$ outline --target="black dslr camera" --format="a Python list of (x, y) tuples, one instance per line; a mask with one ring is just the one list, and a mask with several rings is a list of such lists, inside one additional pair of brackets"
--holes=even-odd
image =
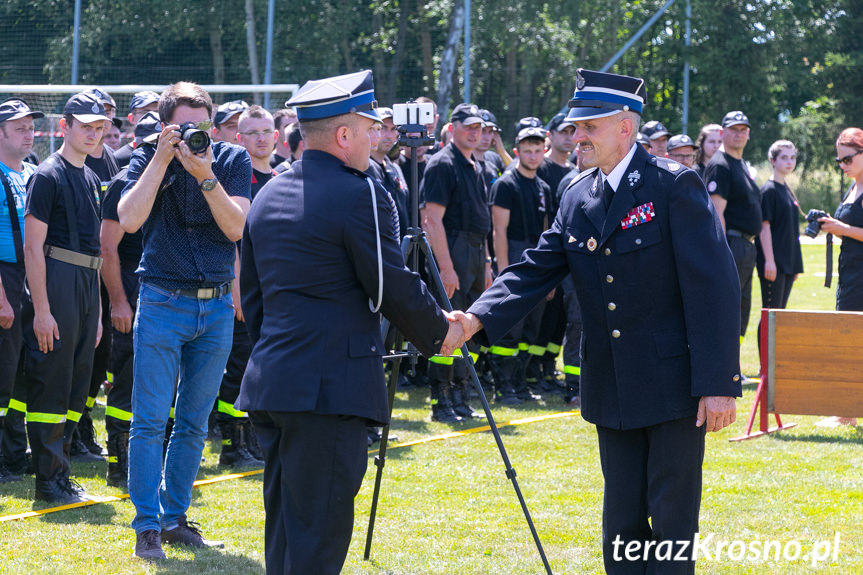
[(830, 216), (830, 214), (822, 210), (810, 209), (806, 216), (807, 225), (804, 231), (805, 235), (811, 238), (815, 238), (821, 230), (821, 222), (817, 221), (821, 218)]
[(198, 154), (207, 150), (211, 142), (209, 134), (205, 131), (198, 128), (196, 123), (188, 122), (179, 126), (180, 137), (186, 144), (193, 153)]

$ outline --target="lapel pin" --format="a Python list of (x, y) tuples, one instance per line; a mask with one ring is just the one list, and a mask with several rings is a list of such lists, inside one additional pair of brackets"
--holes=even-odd
[(597, 247), (597, 241), (594, 237), (590, 237), (587, 242), (587, 247), (589, 251), (593, 252)]
[(573, 237), (575, 236), (570, 235), (568, 241), (568, 243), (573, 243), (577, 240)]
[(630, 186), (631, 187), (632, 186), (640, 180), (641, 176), (637, 169), (629, 174), (627, 175)]

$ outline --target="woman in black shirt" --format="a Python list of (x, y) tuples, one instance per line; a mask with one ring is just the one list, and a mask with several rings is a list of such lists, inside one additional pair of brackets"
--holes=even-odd
[[(821, 218), (822, 230), (827, 233), (842, 237), (839, 259), (839, 268), (837, 292), (837, 311), (863, 311), (863, 192), (863, 130), (856, 128), (847, 128), (841, 132), (836, 142), (837, 162), (845, 174), (852, 180), (852, 184), (839, 205), (833, 217)], [(830, 418), (838, 424), (856, 425), (856, 418)]]

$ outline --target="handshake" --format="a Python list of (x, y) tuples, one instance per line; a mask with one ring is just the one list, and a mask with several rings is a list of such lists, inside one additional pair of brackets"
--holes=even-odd
[(443, 312), (449, 322), (449, 330), (438, 354), (446, 356), (452, 355), (455, 350), (460, 348), (477, 332), (482, 329), (482, 325), (478, 318), (470, 313), (455, 310), (451, 312)]

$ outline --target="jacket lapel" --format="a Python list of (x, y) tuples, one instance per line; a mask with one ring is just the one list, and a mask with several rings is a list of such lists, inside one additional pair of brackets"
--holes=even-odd
[(596, 170), (588, 198), (583, 207), (584, 213), (597, 230), (603, 230), (603, 226), (606, 218), (606, 212), (602, 198), (600, 170)]
[(619, 228), (621, 221), (635, 205), (635, 191), (643, 185), (645, 166), (649, 155), (641, 146), (637, 146), (636, 151), (615, 193), (603, 225), (601, 226), (602, 234), (599, 245), (603, 245), (615, 230)]

